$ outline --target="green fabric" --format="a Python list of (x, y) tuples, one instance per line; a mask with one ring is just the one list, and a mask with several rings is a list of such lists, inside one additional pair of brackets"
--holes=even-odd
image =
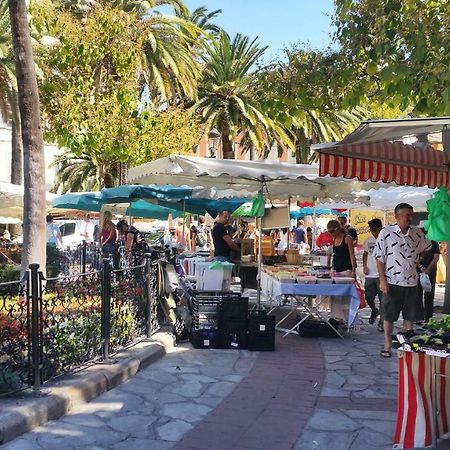
[(232, 269), (234, 265), (235, 264), (225, 261), (214, 261), (209, 267), (209, 269), (214, 270), (219, 270)]
[(265, 200), (261, 192), (259, 192), (252, 200), (251, 204), (244, 204), (235, 210), (232, 215), (235, 217), (263, 217), (265, 214)]
[(448, 190), (444, 187), (441, 187), (433, 196), (433, 198), (427, 201), (428, 219), (425, 224), (425, 228), (427, 232), (427, 237), (438, 242), (445, 241), (450, 241), (450, 198)]

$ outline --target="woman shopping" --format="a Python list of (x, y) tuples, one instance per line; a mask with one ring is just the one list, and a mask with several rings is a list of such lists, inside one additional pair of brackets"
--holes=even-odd
[[(337, 220), (330, 220), (327, 225), (327, 230), (333, 237), (333, 243), (332, 254), (333, 258), (332, 265), (334, 275), (350, 277), (355, 278), (356, 270), (356, 260), (354, 252), (354, 245), (352, 237), (347, 234), (345, 230)], [(332, 258), (330, 254), (328, 258)], [(328, 265), (329, 267), (330, 265), (329, 260)]]
[(100, 237), (100, 247), (101, 245), (103, 255), (106, 256), (113, 254), (115, 249), (116, 235), (116, 228), (112, 220), (112, 213), (109, 211), (105, 211), (103, 215)]

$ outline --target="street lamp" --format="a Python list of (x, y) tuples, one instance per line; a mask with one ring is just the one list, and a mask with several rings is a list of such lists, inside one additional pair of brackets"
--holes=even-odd
[(210, 155), (208, 156), (211, 158), (216, 158), (220, 143), (221, 135), (219, 131), (215, 128), (213, 128), (208, 134), (208, 146)]

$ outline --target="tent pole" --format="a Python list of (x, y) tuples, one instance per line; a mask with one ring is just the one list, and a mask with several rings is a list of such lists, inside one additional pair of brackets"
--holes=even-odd
[(313, 223), (312, 238), (311, 249), (312, 251), (315, 247), (316, 231), (316, 221), (317, 217), (315, 204), (314, 203), (313, 210)]
[(186, 216), (185, 218), (186, 210), (185, 199), (183, 199), (183, 218), (182, 235), (182, 241), (186, 241), (185, 244), (185, 250), (188, 250), (188, 243), (185, 238), (185, 226)]
[[(443, 309), (442, 313), (449, 314), (450, 312), (450, 241), (447, 241), (446, 244), (447, 251), (446, 264), (446, 274), (445, 289)], [(444, 151), (450, 157), (450, 130), (446, 126), (442, 133), (442, 140)]]
[(258, 266), (257, 287), (257, 302), (258, 308), (260, 307), (261, 297), (261, 284), (262, 262), (262, 256), (261, 252), (262, 248), (262, 231), (261, 227), (262, 225), (261, 218), (256, 218), (257, 228), (259, 232), (258, 243)]
[(286, 250), (288, 250), (289, 249), (290, 239), (291, 218), (290, 216), (291, 208), (291, 196), (289, 196), (288, 199), (288, 220), (287, 239), (287, 245)]

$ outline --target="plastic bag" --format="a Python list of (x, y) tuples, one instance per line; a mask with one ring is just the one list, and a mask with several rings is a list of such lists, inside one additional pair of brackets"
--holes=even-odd
[(366, 302), (364, 290), (358, 281), (356, 279), (355, 283), (355, 287), (357, 291), (360, 300), (360, 304), (358, 309), (362, 309), (366, 307), (367, 306), (367, 302)]
[(420, 283), (422, 287), (425, 292), (431, 292), (432, 290), (432, 285), (428, 274), (424, 272), (423, 271), (420, 275)]
[(433, 198), (427, 201), (428, 219), (425, 224), (425, 228), (427, 231), (427, 238), (439, 242), (450, 240), (450, 228), (448, 225), (450, 221), (450, 197), (448, 191), (445, 187), (441, 187), (433, 196)]

